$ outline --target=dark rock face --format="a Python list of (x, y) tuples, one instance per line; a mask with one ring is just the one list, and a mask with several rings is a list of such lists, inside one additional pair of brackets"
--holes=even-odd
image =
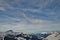
[(4, 37), (4, 40), (18, 40), (14, 38)]
[(18, 40), (14, 38), (16, 37), (13, 35), (8, 35), (4, 37), (4, 40)]

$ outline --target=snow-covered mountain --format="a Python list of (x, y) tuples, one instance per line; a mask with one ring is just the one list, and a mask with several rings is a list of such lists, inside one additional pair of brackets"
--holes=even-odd
[(60, 34), (58, 32), (54, 32), (46, 38), (42, 40), (60, 40)]

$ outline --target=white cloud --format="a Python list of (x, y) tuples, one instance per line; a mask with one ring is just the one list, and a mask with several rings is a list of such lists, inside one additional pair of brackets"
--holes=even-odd
[[(11, 30), (15, 30), (15, 31), (36, 31), (37, 30), (37, 31), (42, 31), (42, 30), (45, 31), (45, 30), (59, 30), (60, 27), (59, 26), (60, 26), (60, 23), (57, 24), (57, 23), (55, 24), (54, 21), (44, 20), (43, 19), (34, 19), (34, 18), (29, 18), (29, 17), (27, 17), (27, 15), (24, 12), (31, 11), (31, 12), (34, 12), (34, 13), (37, 12), (37, 13), (42, 13), (44, 14), (47, 15), (52, 18), (53, 17), (55, 20), (57, 16), (56, 15), (54, 11), (51, 11), (50, 9), (46, 9), (46, 11), (44, 11), (42, 9), (45, 8), (47, 5), (53, 2), (54, 0), (46, 0), (45, 2), (44, 0), (40, 0), (40, 1), (39, 0), (31, 0), (28, 2), (25, 1), (25, 0), (22, 1), (22, 2), (26, 2), (27, 3), (30, 4), (28, 5), (29, 6), (29, 5), (34, 5), (34, 6), (37, 6), (39, 9), (35, 9), (33, 8), (32, 7), (30, 8), (30, 7), (27, 8), (18, 8), (18, 7), (15, 8), (15, 7), (13, 7), (5, 1), (4, 0), (0, 0), (0, 5), (1, 7), (0, 7), (0, 10), (2, 10), (5, 11), (6, 9), (10, 9), (13, 10), (14, 12), (11, 12), (10, 15), (14, 16), (14, 17), (7, 16), (7, 15), (5, 16), (6, 18), (3, 21), (6, 21), (6, 23), (8, 22), (9, 23), (11, 22), (12, 23), (13, 22), (13, 24), (15, 24), (15, 21), (20, 21), (18, 23), (16, 23), (16, 25), (13, 25), (11, 24), (9, 25), (9, 24), (6, 24), (4, 25), (4, 24), (0, 25), (1, 26), (0, 29), (1, 29), (1, 31), (6, 31), (6, 30), (10, 30), (11, 29)], [(13, 2), (12, 3), (16, 2), (15, 3), (18, 3), (19, 2), (19, 0), (18, 1), (16, 0)], [(23, 16), (24, 18), (21, 19), (21, 18), (18, 17)], [(16, 12), (14, 11), (15, 10), (17, 9), (17, 11)], [(20, 11), (21, 9), (23, 12)], [(8, 10), (6, 11), (7, 12)], [(21, 2), (21, 0), (20, 1)], [(19, 11), (17, 12), (17, 11)], [(54, 28), (56, 28), (54, 29)], [(16, 1), (17, 1), (17, 2)], [(20, 5), (20, 4), (19, 4)], [(3, 19), (3, 18), (2, 18)], [(1, 20), (1, 19), (0, 20)], [(14, 22), (13, 21), (14, 21)]]
[(15, 26), (14, 25), (4, 24), (0, 24), (0, 31), (3, 32), (7, 31), (8, 30), (13, 30), (11, 29)]
[(1, 7), (0, 8), (1, 11), (5, 11), (5, 8)]
[(7, 9), (12, 9), (13, 7), (4, 0), (0, 0), (0, 10), (5, 11), (7, 11)]
[[(55, 23), (52, 21), (45, 20), (39, 19), (31, 19), (27, 17), (26, 18), (26, 14), (25, 17), (24, 15), (25, 19), (21, 19), (19, 23), (16, 23), (16, 25), (9, 24), (5, 24), (4, 26), (4, 24), (0, 25), (1, 26), (0, 29), (3, 31), (12, 30), (17, 31), (21, 31), (26, 32), (24, 31), (30, 32), (35, 31), (33, 32), (40, 31), (45, 31), (49, 30), (47, 31), (55, 30), (59, 30), (60, 23)], [(17, 20), (19, 19), (10, 18), (13, 20)], [(29, 21), (31, 23), (26, 23)], [(28, 21), (27, 22), (27, 20), (28, 20)]]
[[(35, 20), (35, 21), (32, 20), (31, 22), (34, 22), (30, 24), (26, 24), (23, 22), (23, 23), (19, 23), (13, 29), (16, 31), (18, 30), (18, 31), (28, 31), (29, 32), (29, 31), (33, 31), (34, 30), (34, 31), (47, 31), (48, 30), (48, 31), (51, 31), (51, 30), (58, 30), (59, 29), (59, 24), (56, 24), (49, 21), (45, 21), (45, 20), (40, 20), (41, 21), (37, 20), (37, 21)], [(36, 22), (35, 22), (36, 21)], [(37, 24), (38, 23), (38, 24)], [(55, 28), (55, 29), (54, 29)]]

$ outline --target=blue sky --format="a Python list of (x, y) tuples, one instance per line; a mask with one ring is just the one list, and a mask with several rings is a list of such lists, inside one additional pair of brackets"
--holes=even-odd
[(33, 32), (46, 31), (60, 31), (60, 0), (0, 0), (0, 31), (15, 30), (13, 31), (24, 32)]

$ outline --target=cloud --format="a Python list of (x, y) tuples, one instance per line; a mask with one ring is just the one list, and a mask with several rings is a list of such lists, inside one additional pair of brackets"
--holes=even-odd
[(11, 29), (15, 26), (14, 25), (4, 24), (0, 24), (0, 32), (4, 32), (8, 30), (13, 30)]
[(0, 7), (0, 11), (4, 11), (6, 10), (2, 7)]
[(29, 21), (24, 20), (20, 21), (22, 22), (16, 23), (16, 25), (7, 24), (3, 25), (4, 24), (0, 25), (1, 27), (0, 28), (1, 30), (5, 30), (5, 31), (10, 29), (11, 30), (17, 31), (20, 32), (26, 32), (24, 31), (31, 32), (44, 31), (48, 31), (46, 30), (50, 31), (54, 30), (52, 31), (59, 30), (60, 23), (55, 23), (52, 21), (45, 20), (39, 19), (33, 19), (31, 20), (30, 18), (30, 23), (25, 23)]
[[(60, 13), (59, 15), (60, 11), (59, 12), (60, 9), (59, 4), (60, 4), (59, 0), (0, 0), (0, 24), (1, 28), (0, 26), (1, 31), (5, 31), (9, 29), (11, 29), (17, 31), (31, 31), (29, 32), (33, 31), (31, 32), (36, 31), (45, 31), (43, 30), (48, 31), (46, 30), (50, 31), (55, 30), (59, 30), (60, 26), (59, 28), (60, 24)], [(2, 13), (1, 11), (2, 9)], [(54, 28), (55, 28), (55, 29), (54, 30)]]

